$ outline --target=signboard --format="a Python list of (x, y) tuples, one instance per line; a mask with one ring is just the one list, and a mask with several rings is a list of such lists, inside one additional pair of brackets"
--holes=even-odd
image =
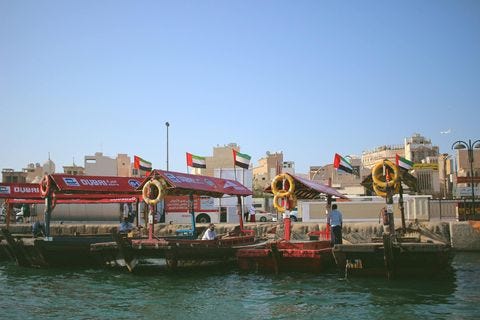
[[(460, 176), (458, 176), (457, 179), (457, 183), (471, 183), (472, 181), (472, 177)], [(473, 182), (476, 183), (480, 183), (480, 176), (474, 176), (473, 178)]]
[(40, 187), (39, 184), (25, 183), (0, 183), (0, 198), (17, 198), (30, 199), (34, 198), (41, 199)]
[(428, 169), (433, 170), (438, 170), (438, 164), (436, 163), (416, 163), (413, 165), (413, 169), (417, 170), (421, 169), (426, 170)]
[[(471, 198), (472, 196), (472, 188), (470, 187), (458, 187), (457, 185), (456, 189), (456, 193), (455, 193), (457, 198), (462, 198), (466, 197), (467, 198)], [(480, 187), (474, 187), (474, 190), (475, 198), (479, 198), (480, 196)]]
[(103, 176), (79, 176), (59, 174), (52, 174), (51, 176), (59, 192), (70, 192), (87, 193), (91, 192), (108, 193), (125, 193), (134, 194), (136, 189), (139, 187), (143, 180), (143, 178), (129, 177)]
[[(165, 207), (167, 212), (188, 212), (188, 202), (189, 196), (167, 196), (165, 199)], [(210, 197), (204, 197), (194, 196), (194, 212), (207, 211), (219, 211), (214, 206), (214, 199)]]

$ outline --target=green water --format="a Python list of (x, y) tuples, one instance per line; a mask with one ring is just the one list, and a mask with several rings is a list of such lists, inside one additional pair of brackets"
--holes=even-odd
[(337, 274), (314, 275), (289, 273), (276, 276), (245, 273), (234, 270), (201, 270), (171, 273), (130, 274), (122, 271), (87, 269), (52, 269), (48, 270), (21, 268), (9, 262), (0, 262), (0, 319), (324, 319), (480, 319), (480, 253), (457, 253), (454, 258), (452, 274), (441, 279), (406, 279), (391, 281), (380, 279), (343, 279)]

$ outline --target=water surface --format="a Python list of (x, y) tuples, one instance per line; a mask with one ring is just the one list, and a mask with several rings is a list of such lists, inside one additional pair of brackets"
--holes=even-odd
[(190, 270), (182, 272), (162, 272), (134, 274), (118, 270), (101, 269), (33, 269), (18, 267), (9, 262), (0, 262), (0, 291), (2, 299), (0, 313), (4, 319), (209, 319), (415, 319), (475, 319), (480, 317), (480, 253), (456, 253), (452, 273), (440, 279), (405, 279), (390, 281), (378, 278), (358, 279), (345, 279), (334, 273), (318, 275), (292, 273), (277, 275), (271, 275), (244, 273), (237, 270)]

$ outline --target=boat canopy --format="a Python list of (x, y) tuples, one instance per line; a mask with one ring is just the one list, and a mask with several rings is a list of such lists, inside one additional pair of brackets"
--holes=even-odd
[[(87, 193), (83, 194), (77, 193), (65, 193), (53, 194), (56, 204), (78, 204), (101, 203), (121, 203), (128, 202), (132, 203), (137, 201), (141, 197), (133, 187), (130, 187), (130, 194), (100, 193)], [(12, 204), (34, 204), (45, 203), (45, 199), (40, 190), (39, 184), (35, 183), (0, 183), (0, 199), (5, 199), (6, 202)]]
[(224, 195), (243, 196), (248, 196), (252, 195), (252, 191), (237, 181), (200, 175), (196, 175), (162, 170), (153, 170), (147, 178), (138, 186), (137, 190), (141, 190), (148, 180), (161, 180), (165, 182), (168, 195), (187, 195), (191, 194), (209, 196), (218, 198)]
[(52, 174), (49, 175), (51, 187), (56, 194), (90, 194), (115, 195), (124, 194), (133, 196), (141, 194), (136, 189), (142, 182), (144, 178), (132, 177), (104, 176), (83, 176), (60, 174)]
[[(347, 197), (339, 192), (334, 188), (315, 182), (311, 180), (300, 177), (289, 173), (284, 173), (292, 177), (295, 184), (295, 188), (294, 195), (299, 199), (315, 199), (320, 197), (321, 195), (334, 196), (338, 198), (348, 199)], [(264, 190), (267, 192), (272, 193), (271, 185)]]

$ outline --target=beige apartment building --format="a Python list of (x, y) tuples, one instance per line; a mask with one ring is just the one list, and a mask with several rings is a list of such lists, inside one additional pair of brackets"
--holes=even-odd
[(387, 159), (395, 163), (397, 154), (402, 157), (405, 157), (405, 149), (404, 145), (384, 145), (371, 150), (363, 151), (361, 160), (363, 167), (370, 169), (380, 160)]
[(29, 163), (26, 168), (23, 168), (22, 171), (16, 171), (13, 169), (8, 168), (2, 169), (2, 183), (39, 183), (45, 174), (50, 174), (55, 172), (55, 163), (49, 159), (42, 165), (39, 163)]
[[(284, 162), (283, 159), (283, 152), (278, 152), (272, 153), (267, 151), (265, 156), (258, 160), (258, 165), (253, 167), (253, 190), (260, 193), (267, 187), (268, 187), (276, 175), (282, 172), (286, 172), (283, 167)], [(294, 174), (294, 172), (290, 172), (292, 167), (290, 162), (290, 167), (288, 172)]]
[(240, 147), (236, 143), (229, 143), (229, 144), (222, 146), (217, 145), (217, 146), (213, 148), (213, 152), (212, 156), (208, 156), (198, 155), (199, 156), (205, 157), (206, 168), (188, 168), (192, 174), (196, 174), (210, 176), (215, 176), (214, 172), (217, 169), (233, 169), (234, 165), (233, 150), (240, 152)]
[(431, 140), (424, 137), (417, 133), (416, 133), (411, 137), (405, 139), (404, 147), (405, 149), (405, 157), (411, 161), (415, 163), (421, 163), (425, 159), (429, 157), (439, 157), (439, 146), (432, 146)]

